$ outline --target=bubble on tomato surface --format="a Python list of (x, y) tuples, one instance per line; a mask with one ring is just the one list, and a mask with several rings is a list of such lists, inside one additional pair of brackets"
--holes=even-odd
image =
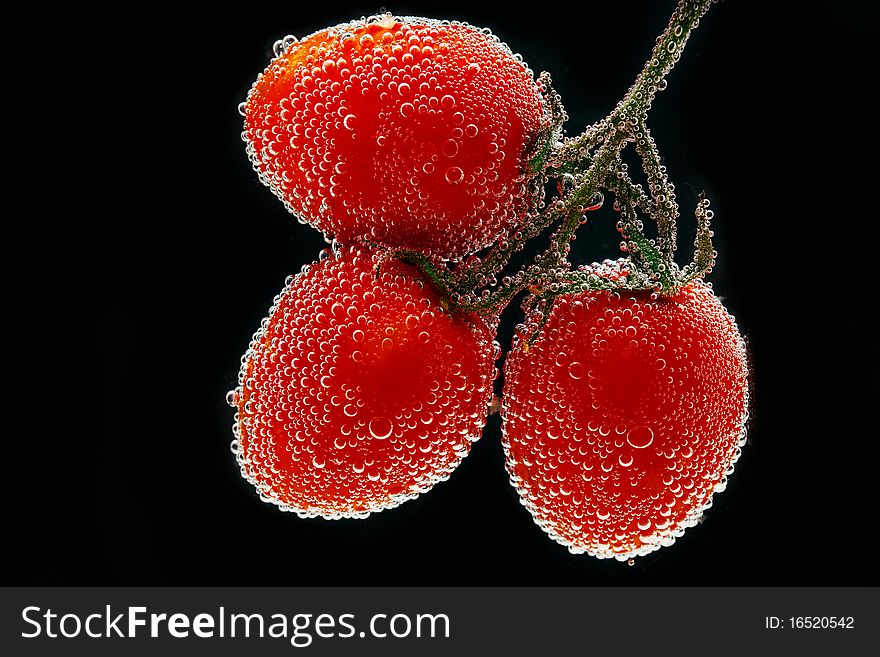
[(227, 398), (235, 403), (232, 449), (245, 479), (254, 485), (262, 500), (304, 517), (357, 518), (402, 504), (448, 478), (481, 434), (490, 405), (498, 349), (492, 326), (474, 314), (452, 315), (414, 268), (374, 252), (340, 248), (287, 281), (243, 356), (237, 387)]
[(638, 425), (627, 431), (627, 441), (633, 448), (642, 449), (649, 447), (653, 441), (653, 430), (649, 427)]
[[(748, 373), (745, 348), (738, 327), (708, 286), (700, 282), (688, 286), (668, 298), (652, 299), (649, 292), (588, 292), (558, 297), (542, 329), (527, 351), (518, 336), (506, 361), (502, 416), (503, 442), (510, 481), (539, 527), (572, 552), (625, 561), (671, 544), (699, 521), (715, 493), (722, 492), (744, 445), (748, 405)], [(571, 363), (582, 364), (584, 377), (571, 377)], [(637, 326), (638, 341), (626, 329)], [(663, 369), (655, 366), (662, 353)], [(558, 359), (560, 351), (569, 359)]]
[(456, 166), (451, 166), (446, 171), (445, 178), (448, 183), (454, 185), (461, 183), (464, 179), (464, 173), (461, 168)]
[[(533, 72), (493, 35), (462, 22), (385, 15), (331, 27), (287, 45), (253, 84), (243, 105), (247, 153), (260, 178), (298, 219), (347, 244), (360, 241), (394, 247), (415, 248), (442, 258), (456, 259), (485, 246), (520, 222), (540, 201), (543, 186), (530, 184), (525, 165), (526, 148), (548, 119)], [(437, 175), (424, 164), (439, 157), (452, 162)], [(337, 173), (336, 162), (359, 163)]]

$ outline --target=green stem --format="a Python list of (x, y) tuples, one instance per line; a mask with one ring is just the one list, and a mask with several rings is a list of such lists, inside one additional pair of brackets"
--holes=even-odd
[(680, 0), (667, 27), (656, 43), (651, 55), (635, 82), (621, 101), (615, 113), (619, 110), (620, 114), (636, 118), (647, 113), (656, 94), (666, 88), (665, 78), (678, 60), (691, 33), (698, 25), (701, 18), (707, 12), (714, 0)]
[(560, 218), (562, 214), (552, 205), (533, 217), (517, 230), (495, 244), (483, 258), (474, 261), (472, 265), (464, 269), (456, 275), (456, 289), (463, 291), (481, 287), (480, 280), (496, 275), (503, 269), (512, 254), (520, 251), (529, 240), (537, 236)]
[(679, 0), (668, 25), (655, 44), (652, 54), (633, 84), (611, 114), (576, 138), (566, 141), (555, 159), (563, 163), (581, 162), (583, 158), (596, 143), (604, 138), (612, 127), (628, 122), (643, 122), (655, 96), (666, 87), (665, 78), (680, 56), (688, 38), (714, 0)]
[[(399, 249), (389, 251), (388, 256), (417, 267), (430, 281), (441, 294), (444, 297), (449, 298), (455, 290), (455, 281), (450, 271), (445, 268), (440, 268), (429, 258), (423, 254), (417, 251)], [(381, 269), (382, 262), (381, 260), (377, 266), (377, 271)]]
[(665, 259), (669, 261), (673, 259), (676, 248), (676, 221), (679, 215), (679, 211), (673, 186), (665, 172), (665, 167), (661, 164), (659, 152), (647, 126), (643, 121), (640, 126), (640, 134), (634, 145), (642, 160), (643, 169), (647, 178), (650, 193), (655, 205), (652, 215), (658, 224), (658, 233), (657, 244)]
[(608, 190), (615, 194), (616, 197), (624, 197), (635, 207), (652, 217), (656, 212), (656, 208), (653, 200), (646, 195), (641, 185), (635, 184), (623, 168), (618, 168), (614, 175), (606, 177), (606, 186)]
[[(522, 290), (531, 288), (534, 295), (543, 296), (548, 282), (569, 273), (567, 285), (596, 285), (599, 290), (615, 284), (595, 274), (571, 272), (567, 254), (586, 207), (603, 188), (614, 192), (620, 207), (620, 226), (629, 245), (636, 271), (626, 286), (647, 283), (665, 293), (674, 289), (683, 282), (672, 259), (675, 250), (678, 209), (672, 184), (668, 180), (657, 149), (646, 124), (647, 114), (656, 94), (667, 86), (665, 78), (680, 56), (690, 34), (714, 0), (679, 0), (668, 25), (655, 44), (652, 54), (633, 84), (609, 116), (589, 127), (577, 138), (567, 140), (549, 154), (544, 143), (532, 161), (541, 165), (541, 182), (549, 175), (569, 175), (576, 181), (572, 189), (505, 239), (496, 244), (484, 258), (473, 260), (454, 273), (439, 270), (429, 261), (424, 262), (426, 273), (438, 286), (451, 292), (451, 306), (462, 311), (497, 312)], [(500, 272), (514, 252), (561, 218), (563, 222), (551, 237), (549, 246), (532, 264), (512, 277), (506, 277), (500, 286), (477, 294), (472, 291)], [(698, 227), (695, 258), (682, 274), (696, 278), (710, 267), (713, 255), (705, 201), (701, 198), (697, 213)], [(631, 141), (635, 143), (649, 184), (648, 193), (630, 180), (620, 159), (621, 150)], [(656, 242), (645, 237), (636, 209), (657, 220), (658, 236)]]
[(693, 261), (683, 268), (681, 279), (681, 285), (708, 274), (714, 266), (716, 255), (712, 240), (713, 234), (709, 225), (713, 214), (709, 207), (709, 201), (701, 192), (695, 212), (697, 223), (697, 231), (694, 243), (694, 254)]
[(628, 242), (628, 248), (633, 262), (654, 284), (660, 291), (668, 292), (676, 288), (676, 284), (671, 263), (666, 260), (661, 252), (652, 241), (644, 236), (642, 223), (639, 219), (634, 205), (624, 196), (618, 196), (617, 201), (620, 211), (621, 233)]

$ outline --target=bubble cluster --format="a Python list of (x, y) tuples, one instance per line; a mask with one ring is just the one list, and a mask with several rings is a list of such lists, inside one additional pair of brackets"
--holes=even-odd
[(494, 341), (494, 328), (475, 315), (451, 315), (414, 268), (374, 252), (342, 249), (289, 278), (243, 357), (238, 386), (226, 399), (235, 409), (233, 449), (245, 478), (255, 486), (263, 500), (305, 517), (362, 517), (414, 498), (451, 474), (479, 437), (488, 411), (500, 348)]
[(572, 552), (624, 561), (671, 544), (700, 519), (715, 493), (723, 490), (744, 441), (748, 402), (748, 378), (746, 352), (737, 325), (708, 286), (698, 281), (665, 298), (646, 292), (590, 291), (558, 297), (537, 340), (530, 347), (518, 338), (506, 361), (502, 409), (505, 454), (510, 480), (538, 525)]
[(323, 30), (300, 41), (290, 38), (279, 42), (275, 58), (254, 84), (241, 107), (249, 156), (262, 181), (300, 218), (345, 244), (360, 242), (418, 250), (441, 258), (456, 259), (486, 246), (519, 222), (538, 201), (524, 166), (525, 157), (545, 119), (545, 110), (533, 73), (495, 35), (463, 23), (381, 15)]

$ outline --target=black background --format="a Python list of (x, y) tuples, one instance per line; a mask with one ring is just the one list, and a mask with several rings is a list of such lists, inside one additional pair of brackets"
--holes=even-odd
[[(237, 105), (268, 61), (274, 40), (290, 33), (300, 36), (380, 9), (368, 3), (245, 3), (231, 9), (144, 5), (106, 16), (79, 9), (43, 31), (26, 66), (29, 92), (19, 94), (9, 139), (18, 140), (23, 186), (9, 190), (26, 204), (8, 217), (8, 324), (7, 469), (16, 488), (6, 500), (12, 519), (4, 542), (19, 553), (3, 567), (3, 584), (236, 585), (486, 584), (845, 585), (877, 584), (876, 546), (870, 537), (876, 526), (877, 332), (871, 312), (876, 300), (875, 108), (867, 102), (878, 34), (876, 17), (838, 2), (774, 16), (750, 3), (727, 0), (710, 9), (651, 112), (650, 124), (682, 203), (682, 259), (688, 255), (695, 192), (705, 189), (712, 200), (719, 261), (710, 279), (748, 338), (754, 366), (754, 407), (749, 442), (728, 487), (702, 522), (671, 547), (637, 560), (634, 566), (571, 555), (544, 535), (521, 506), (504, 470), (497, 414), (451, 480), (399, 508), (359, 521), (302, 520), (260, 502), (229, 454), (232, 413), (223, 396), (235, 383), (240, 355), (284, 280), (325, 246), (320, 234), (296, 222), (258, 181), (245, 156)], [(569, 112), (568, 135), (605, 115), (630, 85), (671, 13), (673, 2), (619, 2), (525, 8), (472, 2), (394, 3), (393, 12), (463, 20), (491, 28), (537, 71), (549, 70)], [(588, 226), (576, 243), (578, 261), (618, 256), (611, 216)], [(506, 348), (519, 310), (508, 310), (498, 341)]]

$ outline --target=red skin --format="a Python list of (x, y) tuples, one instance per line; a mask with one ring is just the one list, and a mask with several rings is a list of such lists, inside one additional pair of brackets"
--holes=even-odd
[(527, 351), (519, 341), (506, 360), (503, 405), (504, 444), (511, 481), (539, 526), (573, 552), (624, 560), (670, 544), (701, 517), (714, 492), (723, 490), (728, 472), (738, 456), (744, 434), (748, 400), (746, 354), (737, 326), (710, 289), (701, 282), (691, 284), (670, 297), (652, 300), (648, 292), (589, 292), (559, 297), (538, 339)]
[(494, 328), (475, 315), (451, 315), (436, 294), (413, 267), (391, 260), (384, 261), (377, 276), (378, 253), (346, 251), (321, 261), (293, 279), (281, 294), (243, 360), (239, 386), (234, 395), (239, 460), (243, 474), (268, 501), (304, 516), (359, 517), (397, 505), (424, 492), (453, 471), (481, 434), (492, 392), (498, 346), (494, 341)]
[(536, 82), (530, 71), (493, 37), (465, 24), (443, 25), (425, 18), (385, 18), (380, 24), (355, 22), (322, 31), (288, 47), (257, 79), (244, 104), (244, 134), (255, 170), (292, 212), (344, 244), (357, 242), (417, 250), (445, 259), (459, 258), (488, 245), (520, 221), (534, 201), (524, 169), (524, 155), (542, 125), (544, 110)]

